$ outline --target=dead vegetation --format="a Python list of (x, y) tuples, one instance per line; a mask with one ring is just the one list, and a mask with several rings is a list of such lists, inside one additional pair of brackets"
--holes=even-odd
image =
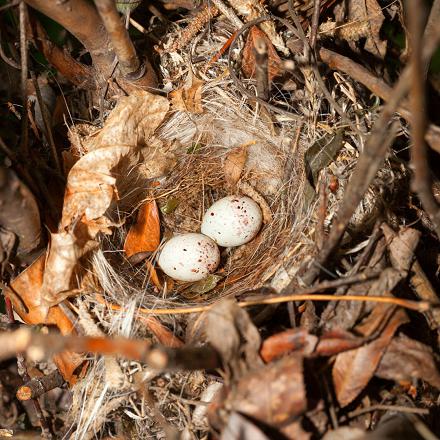
[[(0, 315), (0, 438), (43, 438), (301, 439), (437, 438), (440, 377), (438, 369), (440, 316), (438, 308), (439, 221), (437, 155), (440, 151), (438, 72), (440, 1), (321, 0), (209, 1), (67, 0), (0, 1), (2, 90), (7, 93), (0, 135), (3, 165), (0, 171), (0, 239), (4, 314)], [(196, 282), (174, 280), (158, 266), (158, 255), (173, 235), (199, 232), (205, 212), (214, 202), (228, 195), (247, 196), (259, 205), (263, 224), (255, 238), (238, 247), (220, 248), (220, 264), (210, 275)], [(47, 22), (42, 14), (60, 23), (62, 30)]]

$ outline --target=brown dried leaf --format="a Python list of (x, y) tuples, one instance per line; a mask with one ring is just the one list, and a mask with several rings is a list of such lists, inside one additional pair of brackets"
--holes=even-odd
[(348, 4), (348, 13), (347, 20), (349, 24), (342, 26), (337, 33), (340, 37), (350, 42), (355, 42), (362, 38), (366, 38), (365, 49), (374, 55), (382, 58), (386, 55), (387, 42), (380, 39), (380, 30), (385, 18), (380, 6), (376, 0), (350, 0)]
[(406, 323), (408, 319), (406, 313), (401, 309), (397, 309), (391, 318), (388, 324), (380, 336), (375, 340), (359, 348), (338, 354), (335, 361), (332, 372), (336, 395), (339, 404), (343, 407), (352, 402), (361, 392), (373, 376), (380, 361), (384, 353), (394, 334), (400, 325)]
[(436, 388), (440, 388), (440, 374), (433, 356), (432, 349), (425, 345), (404, 335), (399, 335), (391, 341), (384, 355), (381, 360), (375, 375), (385, 379), (397, 381), (406, 381), (410, 382), (415, 378), (422, 379), (429, 383)]
[(309, 334), (305, 328), (292, 328), (276, 334), (264, 340), (260, 353), (263, 360), (268, 363), (290, 352), (299, 351), (304, 354), (310, 354), (314, 349), (319, 339), (314, 335)]
[[(41, 305), (41, 292), (46, 255), (43, 254), (36, 260), (15, 279), (11, 283), (5, 290), (5, 295), (10, 298), (15, 311), (26, 324), (33, 325), (55, 325), (64, 336), (75, 332), (72, 322), (59, 306), (50, 307), (48, 311)], [(72, 384), (78, 379), (73, 373), (84, 360), (81, 355), (69, 351), (65, 351), (54, 356), (53, 359), (59, 369), (65, 380)]]
[(227, 399), (227, 407), (245, 414), (273, 427), (278, 427), (285, 424), (294, 417), (300, 415), (306, 408), (307, 404), (303, 376), (303, 358), (299, 355), (290, 355), (260, 368), (245, 375), (231, 392)]
[(34, 196), (27, 186), (23, 184), (14, 172), (10, 169), (4, 167), (0, 167), (0, 199), (2, 206), (0, 213), (0, 224), (4, 229), (13, 233), (17, 236), (18, 240), (17, 254), (26, 255), (39, 245), (41, 237), (41, 228), (39, 208)]
[(268, 76), (269, 83), (277, 76), (280, 74), (280, 70), (281, 60), (267, 35), (257, 26), (252, 26), (247, 37), (245, 46), (243, 50), (242, 65), (242, 69), (246, 77), (253, 78), (256, 70), (255, 48), (256, 40), (261, 39), (264, 41), (267, 47), (268, 57)]
[(131, 95), (120, 99), (108, 118), (102, 130), (89, 138), (87, 147), (88, 153), (74, 164), (68, 176), (62, 218), (58, 234), (53, 234), (46, 264), (41, 297), (42, 303), (47, 307), (58, 303), (65, 297), (60, 293), (71, 289), (71, 278), (79, 258), (87, 252), (93, 244), (92, 240), (98, 232), (111, 233), (110, 227), (115, 224), (105, 215), (114, 199), (118, 198), (116, 183), (117, 177), (127, 175), (122, 168), (132, 166), (139, 161), (141, 148), (148, 144), (150, 137), (163, 120), (169, 108), (168, 99), (138, 90)]
[(331, 356), (345, 351), (350, 350), (357, 348), (365, 343), (365, 339), (356, 336), (351, 333), (346, 331), (342, 329), (335, 329), (324, 333), (320, 338), (315, 350), (315, 353), (324, 356)]
[[(261, 363), (258, 353), (261, 342), (259, 332), (252, 322), (246, 311), (239, 307), (234, 299), (224, 299), (217, 302), (207, 313), (206, 334), (207, 340), (220, 354), (225, 365), (231, 365), (233, 372), (237, 375), (242, 374), (249, 365), (255, 366)], [(243, 365), (242, 356), (244, 352), (245, 358)]]
[(139, 210), (136, 223), (132, 225), (127, 235), (124, 245), (124, 250), (128, 258), (135, 254), (143, 252), (151, 252), (156, 250), (160, 243), (160, 221), (158, 208), (155, 199), (142, 205)]
[(240, 178), (244, 168), (247, 160), (248, 144), (245, 144), (231, 150), (226, 156), (223, 167), (225, 178), (228, 184), (232, 185), (236, 185)]
[(170, 95), (173, 109), (182, 111), (186, 111), (192, 113), (199, 114), (203, 113), (202, 96), (202, 88), (205, 83), (200, 80), (192, 78), (191, 83), (181, 88), (171, 92)]

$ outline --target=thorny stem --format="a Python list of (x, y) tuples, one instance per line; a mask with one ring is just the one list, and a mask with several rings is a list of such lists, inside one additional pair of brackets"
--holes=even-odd
[(140, 63), (133, 44), (129, 37), (128, 32), (122, 21), (115, 4), (114, 0), (94, 0), (99, 14), (111, 40), (114, 50), (119, 62), (119, 67), (124, 76), (131, 75), (138, 73), (140, 67)]
[(431, 172), (428, 163), (428, 153), (424, 139), (427, 124), (426, 111), (425, 82), (425, 70), (422, 61), (422, 54), (423, 10), (423, 3), (419, 0), (411, 0), (406, 2), (408, 10), (408, 17), (411, 42), (411, 56), (412, 84), (410, 96), (412, 107), (411, 136), (413, 141), (412, 156), (412, 162), (414, 174), (413, 181), (413, 188), (417, 193), (427, 214), (432, 222), (438, 237), (440, 238), (440, 207), (437, 203), (432, 192), (432, 185)]

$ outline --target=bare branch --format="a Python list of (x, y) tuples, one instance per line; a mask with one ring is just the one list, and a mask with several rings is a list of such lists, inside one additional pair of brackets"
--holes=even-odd
[(119, 68), (124, 76), (139, 74), (140, 63), (133, 44), (129, 37), (127, 29), (126, 29), (116, 8), (114, 0), (95, 0), (96, 7), (111, 40), (115, 52), (119, 62)]
[(422, 61), (423, 5), (419, 0), (412, 0), (406, 2), (408, 10), (408, 17), (411, 42), (411, 67), (412, 77), (411, 98), (412, 112), (411, 135), (413, 142), (412, 155), (411, 159), (414, 173), (413, 182), (413, 188), (417, 193), (433, 225), (438, 237), (440, 238), (440, 208), (432, 192), (432, 185), (431, 172), (428, 163), (428, 153), (424, 139), (427, 124), (425, 91), (426, 71)]

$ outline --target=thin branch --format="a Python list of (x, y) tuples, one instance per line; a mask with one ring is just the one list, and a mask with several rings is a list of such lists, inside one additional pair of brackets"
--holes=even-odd
[(92, 4), (85, 0), (70, 0), (69, 2), (54, 0), (25, 0), (31, 7), (39, 11), (57, 22), (75, 36), (84, 46), (89, 52), (92, 58), (94, 66), (105, 76), (108, 76), (111, 70), (112, 63), (114, 59), (114, 53), (110, 47), (110, 40), (97, 11)]
[(17, 398), (22, 401), (26, 401), (31, 399), (35, 399), (41, 396), (47, 392), (55, 388), (61, 387), (65, 381), (57, 369), (51, 373), (47, 375), (40, 377), (34, 378), (20, 386), (17, 390), (16, 395)]
[(37, 101), (40, 107), (41, 113), (43, 120), (45, 131), (46, 139), (51, 149), (52, 154), (57, 171), (59, 172), (62, 177), (63, 171), (60, 162), (57, 150), (55, 144), (53, 136), (51, 124), (50, 125), (48, 110), (44, 101), (42, 97), (40, 88), (34, 72), (30, 72), (35, 89), (37, 97)]
[(27, 8), (25, 2), (20, 2), (19, 7), (20, 33), (20, 46), (21, 68), (21, 88), (23, 109), (21, 129), (21, 136), (20, 148), (25, 158), (28, 158), (29, 154), (29, 143), (28, 120), (27, 106), (28, 98), (27, 86), (28, 74), (28, 51), (26, 30), (27, 28)]
[(45, 358), (61, 351), (84, 352), (95, 353), (105, 355), (117, 355), (148, 364), (152, 368), (162, 370), (169, 370), (182, 369), (187, 370), (210, 369), (218, 368), (221, 364), (219, 356), (215, 349), (209, 346), (197, 347), (189, 346), (177, 348), (154, 346), (144, 340), (137, 340), (122, 338), (113, 339), (102, 337), (64, 336), (58, 333), (41, 334), (26, 327), (10, 332), (0, 333), (0, 360), (4, 360), (18, 353), (26, 353), (28, 357), (38, 362)]
[(408, 12), (411, 47), (412, 86), (410, 95), (412, 107), (411, 134), (413, 144), (411, 161), (414, 174), (412, 184), (413, 188), (417, 193), (433, 225), (438, 237), (440, 238), (440, 208), (432, 192), (432, 183), (431, 172), (428, 163), (428, 153), (424, 139), (427, 123), (426, 110), (425, 83), (426, 77), (421, 55), (422, 51), (423, 13), (423, 3), (419, 0), (411, 0), (406, 2)]
[[(49, 440), (53, 438), (52, 433), (46, 420), (38, 400), (33, 398), (32, 401), (35, 411), (40, 422), (41, 432), (42, 438)], [(25, 360), (22, 351), (18, 349), (10, 353), (9, 357), (15, 355), (17, 360), (17, 367), (19, 375), (21, 376), (24, 382), (29, 382), (31, 379), (27, 371)], [(8, 317), (10, 324), (15, 324), (15, 321), (12, 303), (9, 297), (4, 296), (5, 304)], [(21, 330), (25, 329), (27, 332), (30, 329), (26, 328), (22, 328)], [(3, 335), (4, 334), (0, 335), (0, 340)], [(6, 335), (10, 333), (7, 331)]]
[(311, 28), (310, 45), (313, 51), (315, 50), (318, 29), (319, 25), (320, 7), (320, 0), (314, 0), (313, 9)]
[(141, 65), (133, 44), (117, 10), (114, 0), (94, 0), (99, 14), (111, 40), (114, 50), (119, 62), (119, 68), (124, 76), (135, 76), (137, 77), (142, 75), (142, 71), (139, 70)]

